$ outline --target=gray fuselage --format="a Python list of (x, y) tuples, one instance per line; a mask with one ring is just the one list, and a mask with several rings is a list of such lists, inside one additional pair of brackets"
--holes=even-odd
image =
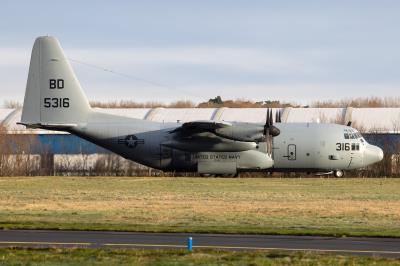
[(368, 144), (354, 128), (336, 124), (304, 123), (276, 123), (275, 125), (282, 133), (278, 136), (273, 138), (270, 151), (266, 142), (244, 142), (225, 139), (208, 133), (184, 139), (171, 132), (183, 124), (177, 123), (161, 123), (105, 114), (98, 112), (92, 112), (87, 123), (76, 126), (70, 132), (112, 151), (128, 159), (150, 167), (166, 171), (197, 171), (201, 173), (218, 174), (232, 174), (238, 171), (254, 171), (258, 170), (273, 171), (328, 171), (337, 169), (346, 170), (364, 167), (381, 160), (383, 156), (382, 150), (375, 146)]

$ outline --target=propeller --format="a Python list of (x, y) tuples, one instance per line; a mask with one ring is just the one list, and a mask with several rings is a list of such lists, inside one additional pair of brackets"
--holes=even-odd
[(277, 123), (281, 123), (281, 111), (280, 110), (276, 112), (276, 116), (275, 121)]
[(269, 114), (270, 110), (268, 108), (267, 110), (266, 119), (263, 130), (263, 135), (266, 136), (267, 136), (269, 132), (268, 133), (269, 129)]
[[(269, 136), (275, 137), (279, 135), (280, 134), (280, 130), (276, 127), (273, 124), (273, 117), (272, 110), (268, 109), (267, 110), (266, 121), (265, 123), (263, 132), (264, 136)], [(279, 111), (279, 116), (277, 112), (276, 115), (276, 122), (280, 121), (280, 113)]]

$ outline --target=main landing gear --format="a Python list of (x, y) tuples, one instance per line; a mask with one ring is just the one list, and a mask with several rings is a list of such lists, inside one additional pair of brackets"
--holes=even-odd
[(336, 178), (340, 178), (344, 176), (344, 171), (342, 170), (334, 170), (333, 173)]

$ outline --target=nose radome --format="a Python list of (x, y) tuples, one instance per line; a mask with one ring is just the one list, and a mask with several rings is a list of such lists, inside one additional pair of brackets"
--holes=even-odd
[(383, 159), (384, 156), (383, 151), (382, 149), (376, 146), (372, 145), (368, 145), (365, 151), (364, 156), (364, 161), (367, 165), (379, 162)]
[(384, 158), (384, 154), (382, 149), (378, 147), (379, 151), (378, 159), (379, 157), (378, 161), (380, 161)]

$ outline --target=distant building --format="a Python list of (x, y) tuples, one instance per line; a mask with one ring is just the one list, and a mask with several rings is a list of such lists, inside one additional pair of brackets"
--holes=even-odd
[[(397, 153), (400, 140), (400, 108), (290, 108), (282, 108), (282, 122), (314, 122), (347, 124), (350, 120), (353, 126), (360, 130), (368, 141), (384, 148), (386, 152)], [(96, 145), (65, 132), (57, 132), (38, 129), (28, 129), (15, 123), (20, 122), (21, 114), (21, 109), (0, 109), (0, 123), (12, 140), (22, 145), (11, 145), (8, 153), (19, 154), (33, 154), (41, 157), (41, 167), (48, 168), (52, 171), (57, 158), (63, 158), (67, 155), (102, 155), (110, 154), (110, 152)], [(135, 118), (161, 122), (177, 122), (182, 123), (195, 120), (210, 120), (264, 123), (267, 110), (266, 108), (158, 108), (98, 109), (102, 112)]]

